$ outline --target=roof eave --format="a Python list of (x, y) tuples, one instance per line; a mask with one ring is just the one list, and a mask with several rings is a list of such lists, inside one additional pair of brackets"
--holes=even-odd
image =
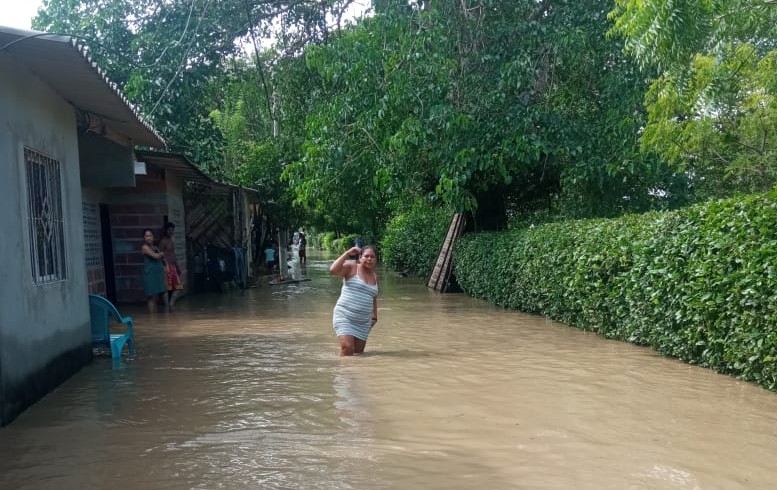
[(165, 147), (165, 142), (161, 135), (144, 119), (140, 112), (127, 98), (90, 56), (87, 48), (73, 37), (39, 32), (0, 27), (0, 52), (4, 52), (17, 59), (76, 109), (99, 117), (108, 130), (125, 136), (132, 144), (160, 148)]

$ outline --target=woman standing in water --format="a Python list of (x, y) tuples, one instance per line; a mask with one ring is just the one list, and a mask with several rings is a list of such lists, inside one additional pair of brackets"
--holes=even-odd
[[(333, 325), (340, 342), (340, 356), (349, 356), (363, 353), (370, 330), (377, 322), (377, 295), (378, 291), (377, 276), (374, 271), (377, 259), (374, 247), (368, 245), (362, 249), (354, 246), (336, 259), (330, 267), (330, 274), (344, 278), (340, 296), (335, 306), (333, 316)], [(358, 258), (356, 262), (346, 262), (347, 258), (355, 254)]]
[(147, 299), (147, 305), (150, 313), (155, 313), (157, 301), (161, 294), (163, 298), (163, 303), (167, 308), (167, 302), (164, 259), (164, 253), (160, 252), (154, 243), (154, 236), (151, 229), (144, 229), (144, 242), (141, 248), (144, 257), (143, 272), (143, 279), (144, 293)]

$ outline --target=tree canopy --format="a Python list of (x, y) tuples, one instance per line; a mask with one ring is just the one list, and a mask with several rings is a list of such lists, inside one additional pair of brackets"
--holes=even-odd
[(603, 216), (677, 206), (707, 196), (774, 185), (776, 136), (775, 3), (769, 0), (734, 1), (648, 0), (449, 0), (429, 1), (374, 0), (372, 14), (360, 19), (348, 19), (353, 0), (194, 0), (188, 3), (165, 0), (45, 0), (34, 27), (84, 37), (102, 66), (165, 135), (171, 150), (185, 153), (212, 175), (258, 189), (277, 220), (305, 220), (323, 229), (380, 235), (390, 218), (422, 199), (457, 210), (509, 215), (542, 212), (566, 216)]
[(678, 170), (693, 176), (692, 182), (706, 193), (716, 195), (731, 190), (764, 190), (773, 187), (777, 173), (777, 3), (769, 0), (670, 1), (664, 0), (647, 0), (643, 1), (617, 0), (610, 16), (614, 23), (611, 33), (625, 38), (625, 49), (643, 68), (656, 70), (656, 75), (644, 98), (649, 118), (640, 142), (645, 150), (654, 151)]
[(307, 133), (301, 158), (286, 170), (286, 177), (294, 184), (299, 202), (314, 208), (326, 198), (333, 207), (345, 208), (349, 198), (390, 209), (408, 205), (407, 196), (428, 195), (456, 209), (469, 210), (495, 191), (520, 207), (552, 201), (569, 203), (568, 210), (574, 214), (621, 212), (625, 204), (648, 203), (650, 186), (666, 187), (668, 173), (654, 157), (640, 154), (636, 132), (644, 120), (641, 99), (647, 84), (634, 63), (621, 53), (620, 44), (605, 37), (607, 2), (537, 2), (528, 0), (496, 2), (439, 1), (427, 8), (386, 7), (382, 14), (305, 53), (309, 67), (317, 72), (324, 96), (307, 116)]

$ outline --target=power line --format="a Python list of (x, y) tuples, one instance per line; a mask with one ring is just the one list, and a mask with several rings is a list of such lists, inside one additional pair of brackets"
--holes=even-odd
[(191, 3), (190, 9), (184, 29), (179, 39), (173, 43), (165, 47), (162, 52), (156, 60), (150, 65), (143, 65), (138, 67), (145, 68), (152, 67), (156, 65), (162, 59), (169, 48), (174, 47), (178, 47), (181, 43), (188, 29), (193, 11), (197, 0), (192, 0)]
[(207, 0), (200, 15), (188, 46), (176, 71), (168, 82), (147, 117), (151, 117), (155, 112), (162, 100), (173, 83), (182, 71), (188, 60), (188, 56), (195, 41), (197, 33), (211, 0)]

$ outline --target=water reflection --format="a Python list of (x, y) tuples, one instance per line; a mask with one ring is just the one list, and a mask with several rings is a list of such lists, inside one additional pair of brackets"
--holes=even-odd
[(650, 350), (608, 340), (535, 317), (505, 311), (460, 295), (440, 296), (412, 280), (381, 274), (380, 322), (369, 339), (366, 355), (341, 360), (331, 324), (331, 310), (338, 293), (338, 279), (327, 277), (327, 261), (310, 262), (310, 282), (184, 299), (175, 315), (150, 318), (140, 308), (127, 312), (136, 318), (137, 356), (117, 366), (101, 357), (0, 431), (0, 489), (126, 488), (141, 489), (345, 488), (694, 489), (773, 489), (777, 470), (777, 394), (653, 354)]

